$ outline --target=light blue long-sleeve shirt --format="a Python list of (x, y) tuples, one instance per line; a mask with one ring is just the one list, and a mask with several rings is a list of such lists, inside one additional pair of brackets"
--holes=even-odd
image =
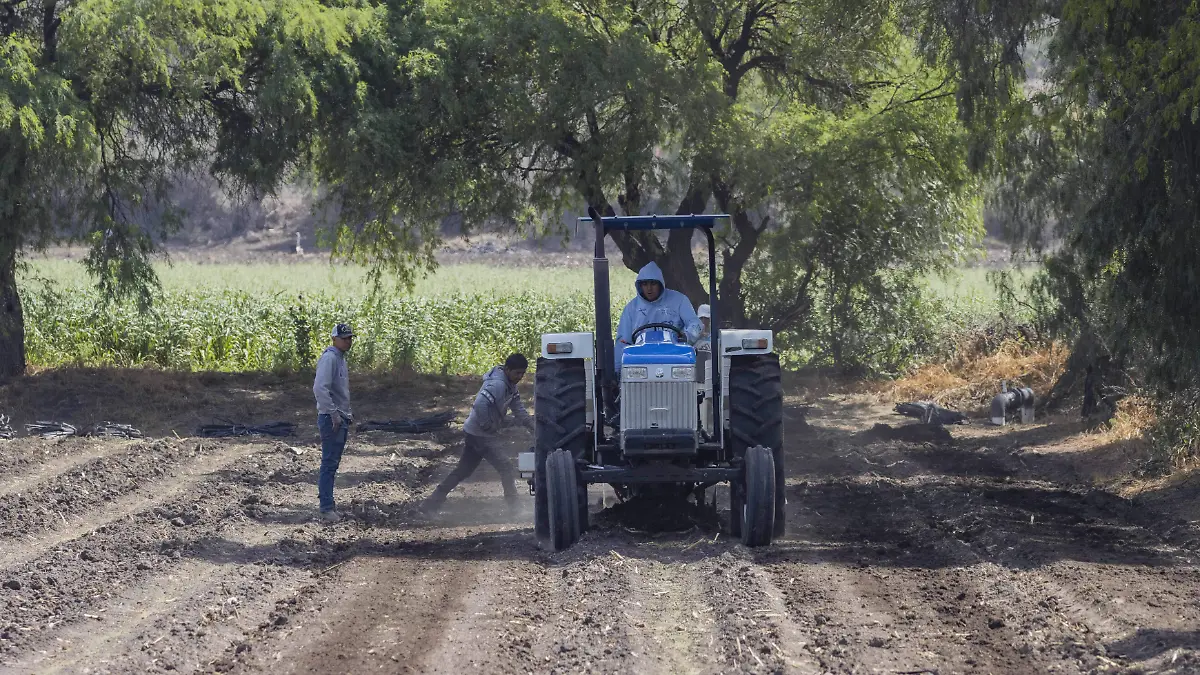
[(313, 389), (319, 414), (329, 414), (338, 413), (347, 418), (352, 418), (350, 400), (348, 370), (344, 353), (334, 346), (329, 346), (320, 355), (316, 368)]
[[(620, 370), (624, 347), (632, 343), (632, 334), (638, 328), (649, 323), (666, 323), (676, 327), (685, 333), (688, 343), (694, 343), (704, 328), (687, 297), (679, 292), (666, 289), (662, 272), (656, 263), (652, 262), (640, 269), (635, 285), (636, 295), (625, 307), (618, 322), (617, 335), (614, 351), (616, 369)], [(655, 301), (651, 302), (643, 297), (638, 283), (647, 280), (657, 281), (663, 287), (663, 291)]]

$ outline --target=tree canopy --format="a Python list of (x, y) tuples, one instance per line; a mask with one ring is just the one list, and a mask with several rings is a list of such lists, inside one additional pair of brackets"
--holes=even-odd
[[(492, 221), (528, 229), (585, 204), (607, 213), (722, 211), (733, 217), (719, 237), (723, 314), (737, 324), (766, 326), (802, 338), (819, 298), (843, 311), (830, 335), (852, 333), (854, 308), (912, 293), (912, 275), (948, 264), (981, 233), (970, 149), (988, 134), (954, 112), (987, 97), (964, 95), (963, 72), (984, 72), (951, 38), (954, 14), (936, 2), (911, 0), (721, 0), (682, 3), (653, 0), (391, 0), (175, 0), (169, 3), (111, 0), (34, 4), (4, 1), (5, 87), (0, 110), (5, 156), (0, 284), (9, 306), (0, 330), (10, 346), (19, 342), (20, 307), (12, 272), (20, 252), (65, 238), (90, 243), (89, 267), (110, 295), (154, 287), (149, 257), (173, 221), (140, 228), (133, 213), (162, 196), (171, 176), (186, 170), (209, 170), (233, 190), (268, 191), (301, 174), (322, 185), (341, 213), (329, 234), (335, 255), (396, 273), (404, 282), (432, 263), (441, 219), (453, 212), (469, 227)], [(670, 285), (700, 302), (705, 295), (688, 231), (660, 237), (642, 232), (613, 237), (627, 267), (658, 261)]]
[[(528, 226), (567, 207), (592, 206), (607, 214), (726, 212), (732, 225), (720, 233), (723, 314), (735, 323), (793, 330), (809, 317), (818, 289), (836, 286), (843, 296), (879, 287), (882, 276), (945, 265), (979, 236), (979, 208), (967, 163), (967, 135), (955, 116), (954, 81), (945, 69), (922, 57), (919, 37), (905, 27), (902, 3), (727, 0), (718, 3), (471, 0), (453, 3), (410, 3), (389, 12), (385, 38), (356, 45), (364, 98), (360, 111), (321, 128), (327, 152), (317, 164), (318, 175), (351, 209), (350, 240), (367, 259), (420, 263), (407, 253), (419, 249), (428, 261), (435, 219), (451, 205), (471, 224), (497, 218)], [(655, 261), (664, 269), (668, 284), (700, 303), (707, 296), (692, 253), (692, 232), (678, 231), (665, 236), (620, 233), (613, 238), (629, 268)]]
[[(1200, 223), (1200, 2), (1140, 2), (1104, 3), (1091, 0), (1060, 0), (1018, 3), (1003, 14), (977, 15), (974, 22), (1000, 25), (1016, 44), (1028, 39), (1040, 42), (1047, 65), (1043, 79), (1018, 98), (989, 99), (994, 119), (1004, 120), (990, 162), (1003, 187), (997, 198), (1013, 232), (1035, 251), (1049, 251), (1047, 269), (1037, 288), (1058, 325), (1082, 336), (1087, 360), (1112, 362), (1164, 394), (1200, 386), (1200, 366), (1194, 356), (1200, 346), (1197, 228)], [(992, 54), (1005, 52), (999, 40), (988, 40)]]
[(145, 302), (156, 282), (149, 258), (176, 221), (169, 212), (146, 229), (137, 215), (162, 198), (172, 177), (191, 170), (209, 170), (243, 187), (273, 187), (301, 158), (294, 149), (309, 144), (317, 97), (331, 80), (356, 65), (344, 58), (344, 47), (369, 26), (373, 12), (345, 3), (326, 5), (314, 0), (174, 0), (166, 3), (130, 0), (6, 1), (0, 4), (0, 280), (0, 374), (24, 371), (23, 322), (15, 275), (20, 252), (67, 240), (91, 246), (86, 263), (107, 295), (139, 294)]

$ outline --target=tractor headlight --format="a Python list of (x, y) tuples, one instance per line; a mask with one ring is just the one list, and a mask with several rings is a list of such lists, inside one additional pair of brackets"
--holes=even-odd
[(547, 343), (547, 353), (552, 354), (569, 354), (573, 352), (573, 343), (567, 342), (562, 342), (558, 343)]
[(695, 371), (694, 366), (676, 366), (672, 368), (672, 377), (675, 379), (683, 379), (690, 380), (694, 378)]
[(648, 375), (648, 367), (639, 367), (631, 366), (629, 367), (623, 367), (624, 379), (647, 379)]

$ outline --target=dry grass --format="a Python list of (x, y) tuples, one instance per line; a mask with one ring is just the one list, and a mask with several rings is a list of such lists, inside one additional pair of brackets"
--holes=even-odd
[(978, 336), (961, 339), (955, 351), (955, 357), (947, 363), (925, 365), (906, 377), (887, 385), (880, 393), (892, 401), (930, 400), (947, 407), (969, 409), (985, 406), (1000, 389), (1002, 382), (1032, 388), (1039, 397), (1045, 396), (1062, 373), (1070, 353), (1067, 345), (1056, 341), (1047, 346), (1033, 346), (1020, 339), (1004, 339), (995, 349), (989, 349), (989, 341)]
[(1099, 433), (1114, 441), (1141, 441), (1145, 439), (1147, 434), (1159, 421), (1151, 399), (1136, 395), (1124, 398), (1117, 405), (1117, 411), (1106, 427), (1101, 429)]

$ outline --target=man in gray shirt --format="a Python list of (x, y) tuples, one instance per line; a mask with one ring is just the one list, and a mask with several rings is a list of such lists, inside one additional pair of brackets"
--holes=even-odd
[(318, 492), (320, 519), (329, 522), (338, 522), (343, 518), (335, 509), (333, 490), (337, 472), (353, 418), (350, 405), (348, 369), (344, 355), (351, 349), (354, 333), (349, 325), (339, 322), (332, 331), (332, 346), (326, 348), (318, 360), (313, 388), (318, 412), (317, 421), (322, 443), (322, 457), (318, 480)]
[(517, 385), (525, 376), (528, 366), (527, 358), (518, 352), (507, 357), (504, 365), (495, 367), (485, 375), (483, 384), (475, 399), (467, 420), (464, 424), (465, 448), (457, 466), (422, 505), (421, 512), (428, 516), (435, 515), (451, 490), (473, 473), (482, 460), (487, 460), (500, 474), (504, 495), (511, 511), (518, 506), (514, 472), (510, 461), (505, 457), (495, 438), (501, 429), (509, 425), (504, 418), (511, 409), (515, 423), (522, 425), (532, 432), (534, 428), (534, 422), (522, 403)]

